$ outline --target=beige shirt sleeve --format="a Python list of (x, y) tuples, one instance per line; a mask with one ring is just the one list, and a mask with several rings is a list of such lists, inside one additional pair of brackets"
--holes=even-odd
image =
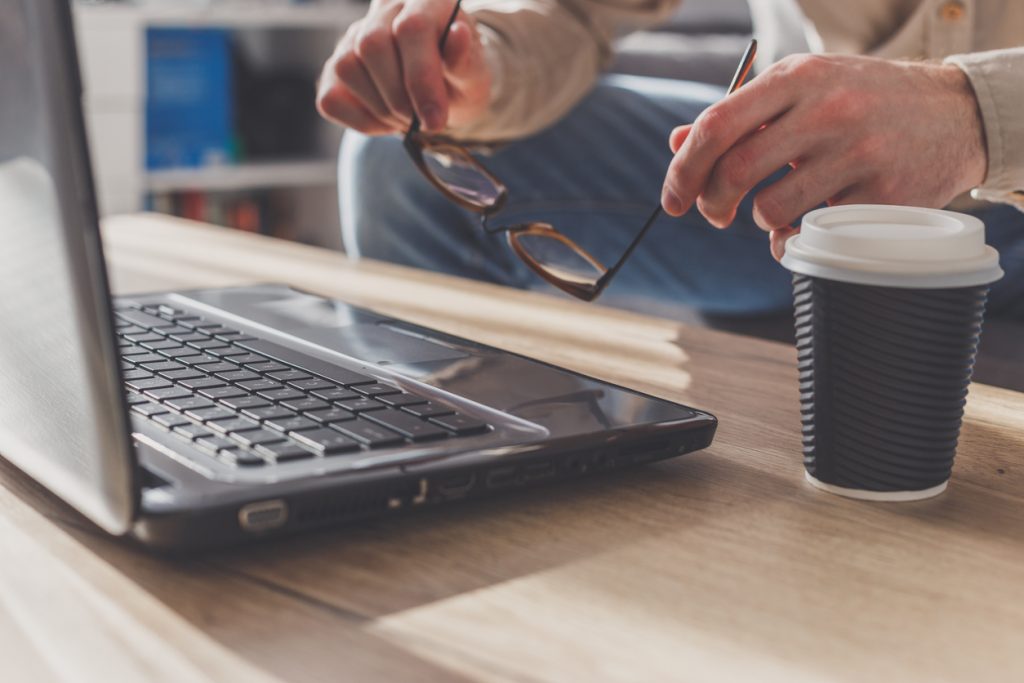
[(960, 66), (971, 82), (978, 100), (986, 136), (988, 156), (988, 170), (985, 182), (972, 193), (978, 199), (1015, 203), (1020, 205), (1024, 195), (1024, 47), (1005, 49), (950, 56), (943, 61)]
[(477, 22), (493, 78), (489, 114), (473, 125), (449, 132), (456, 137), (484, 141), (515, 139), (536, 132), (558, 120), (590, 89), (601, 69), (606, 66), (612, 55), (612, 41), (619, 35), (664, 20), (682, 0), (465, 0), (463, 7)]

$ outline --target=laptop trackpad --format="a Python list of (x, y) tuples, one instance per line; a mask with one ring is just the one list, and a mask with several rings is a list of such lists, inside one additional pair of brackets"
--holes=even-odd
[(309, 327), (286, 330), (294, 335), (322, 346), (359, 359), (366, 363), (406, 364), (459, 359), (467, 357), (467, 353), (424, 336), (412, 334), (386, 323), (356, 323), (345, 327), (333, 328), (319, 328)]

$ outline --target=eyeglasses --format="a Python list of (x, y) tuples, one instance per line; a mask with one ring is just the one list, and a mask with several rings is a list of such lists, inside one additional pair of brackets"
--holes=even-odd
[[(589, 302), (599, 297), (663, 212), (659, 203), (652, 212), (643, 226), (618, 260), (610, 267), (606, 267), (577, 243), (548, 223), (533, 222), (501, 227), (488, 226), (488, 220), (502, 208), (508, 197), (507, 187), (476, 160), (465, 146), (448, 138), (423, 134), (419, 117), (414, 115), (403, 144), (413, 161), (428, 180), (452, 202), (481, 215), (482, 228), (490, 234), (505, 233), (509, 245), (517, 256), (538, 275), (552, 285), (573, 296)], [(745, 51), (728, 90), (730, 94), (742, 85), (751, 68), (756, 51), (756, 40), (752, 40)], [(457, 0), (439, 43), (441, 53), (460, 9), (461, 0)]]

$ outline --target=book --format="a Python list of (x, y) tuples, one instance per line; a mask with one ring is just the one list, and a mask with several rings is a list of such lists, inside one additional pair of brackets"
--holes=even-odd
[(150, 28), (147, 32), (146, 161), (148, 169), (179, 167), (194, 167), (230, 163), (235, 160), (231, 34), (228, 30), (216, 29)]

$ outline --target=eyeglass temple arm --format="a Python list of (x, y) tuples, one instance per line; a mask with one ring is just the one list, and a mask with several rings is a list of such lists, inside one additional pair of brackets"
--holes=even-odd
[[(594, 298), (600, 295), (638, 245), (653, 224), (662, 215), (662, 209), (659, 204), (655, 209), (623, 255), (595, 284)], [(757, 40), (752, 38), (742, 57), (726, 94), (731, 94), (743, 84), (752, 66), (757, 49)]]
[[(449, 34), (461, 7), (461, 0), (456, 0), (452, 11), (440, 37), (438, 48), (443, 60), (443, 53)], [(406, 135), (407, 137), (419, 131), (421, 126), (420, 118), (413, 112), (411, 123)]]
[(641, 229), (620, 258), (614, 265), (603, 274), (595, 284), (594, 295), (595, 298), (603, 291), (635, 250), (651, 227), (662, 214), (662, 209), (659, 204), (653, 211)]

